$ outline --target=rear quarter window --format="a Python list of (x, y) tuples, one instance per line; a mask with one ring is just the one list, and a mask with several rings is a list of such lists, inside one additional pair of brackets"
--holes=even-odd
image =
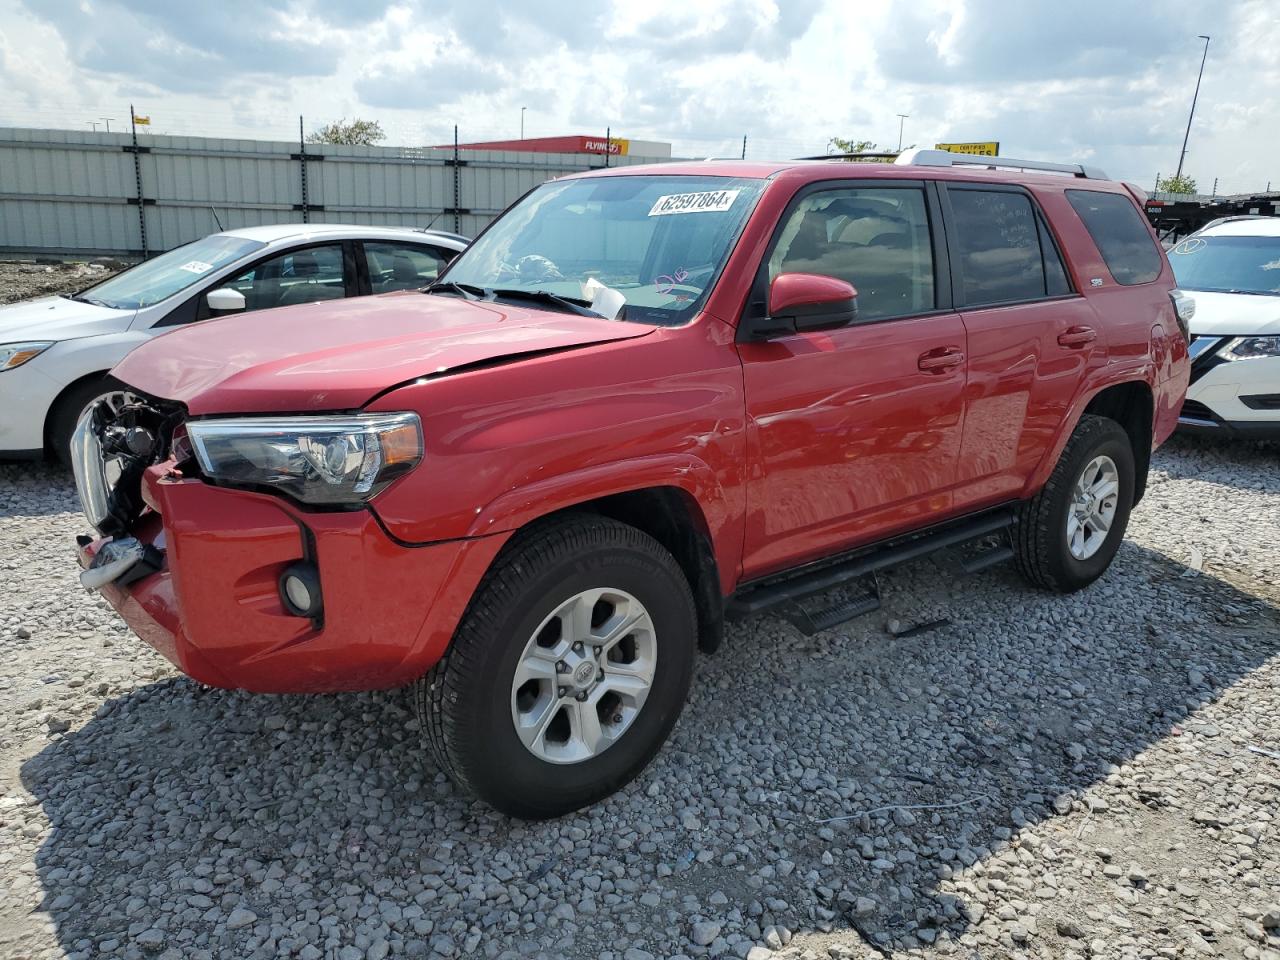
[(1154, 281), (1161, 272), (1162, 256), (1135, 205), (1125, 195), (1083, 190), (1066, 190), (1066, 196), (1088, 231), (1114, 279), (1124, 286)]

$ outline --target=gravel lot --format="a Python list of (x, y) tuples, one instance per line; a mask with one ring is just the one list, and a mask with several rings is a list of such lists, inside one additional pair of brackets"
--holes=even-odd
[[(806, 641), (778, 619), (760, 619), (731, 630), (722, 654), (700, 660), (692, 698), (670, 744), (636, 784), (595, 809), (548, 824), (515, 823), (459, 798), (425, 753), (404, 694), (269, 698), (200, 688), (177, 674), (77, 583), (70, 543), (84, 528), (68, 477), (48, 466), (0, 466), (0, 957), (226, 957), (379, 958), (387, 956), (871, 958), (880, 956), (1280, 958), (1280, 450), (1177, 440), (1156, 456), (1151, 486), (1114, 568), (1093, 588), (1066, 599), (1029, 590), (1009, 568), (955, 581), (926, 561), (886, 576), (887, 610)], [(886, 631), (942, 617), (951, 625), (904, 638)]]
[(112, 259), (85, 263), (43, 263), (8, 261), (0, 261), (0, 304), (8, 303), (51, 294), (75, 292), (103, 279), (125, 265)]

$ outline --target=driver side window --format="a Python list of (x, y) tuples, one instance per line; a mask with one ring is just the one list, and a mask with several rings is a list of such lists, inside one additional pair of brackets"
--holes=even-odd
[(220, 285), (240, 291), (245, 297), (247, 311), (343, 298), (345, 291), (342, 244), (330, 244), (291, 251), (259, 263), (252, 269)]
[(916, 188), (854, 188), (817, 192), (802, 199), (786, 222), (769, 262), (769, 282), (781, 273), (808, 273), (835, 277), (851, 283), (858, 292), (859, 317), (866, 321), (914, 315), (930, 311), (936, 307), (933, 255), (924, 190)]

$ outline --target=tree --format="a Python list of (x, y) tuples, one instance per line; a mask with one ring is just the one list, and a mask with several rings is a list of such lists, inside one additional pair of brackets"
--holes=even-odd
[(1197, 184), (1195, 179), (1186, 174), (1163, 178), (1157, 177), (1156, 188), (1158, 192), (1167, 192), (1179, 194), (1197, 194)]
[(834, 148), (834, 152), (842, 154), (852, 154), (877, 151), (877, 146), (874, 142), (867, 140), (856, 140), (837, 137), (831, 137), (828, 143), (828, 149)]
[(312, 132), (307, 138), (307, 142), (346, 145), (372, 145), (387, 137), (379, 122), (354, 118), (348, 122), (345, 117), (337, 121), (331, 122)]

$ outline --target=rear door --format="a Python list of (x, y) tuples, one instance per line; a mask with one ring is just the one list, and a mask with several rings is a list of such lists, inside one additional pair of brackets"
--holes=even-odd
[(1100, 328), (1092, 307), (1072, 287), (1054, 236), (1030, 192), (1016, 185), (949, 183), (941, 186), (952, 269), (953, 294), (966, 330), (969, 354), (964, 423), (957, 470), (956, 507), (969, 510), (1017, 497), (1050, 446), (1089, 365), (1105, 360)]
[(741, 329), (766, 307), (769, 284), (781, 273), (801, 272), (839, 277), (858, 289), (860, 322), (845, 328), (738, 343), (744, 371), (751, 462), (743, 575), (748, 579), (914, 527), (927, 516), (948, 511), (961, 434), (965, 360), (965, 329), (952, 307), (936, 195), (924, 182), (878, 180), (817, 184), (799, 193), (785, 212), (755, 282)]
[(439, 274), (452, 258), (452, 252), (428, 245), (395, 241), (382, 241), (364, 240), (362, 246), (369, 292), (375, 294), (422, 288), (435, 281)]

